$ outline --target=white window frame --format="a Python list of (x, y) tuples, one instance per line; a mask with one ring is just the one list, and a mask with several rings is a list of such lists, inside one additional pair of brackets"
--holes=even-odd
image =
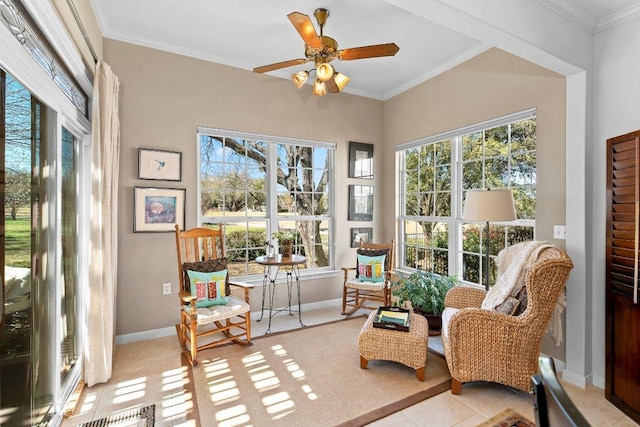
[[(58, 177), (58, 162), (61, 139), (61, 129), (63, 125), (81, 140), (90, 141), (91, 123), (87, 118), (78, 113), (78, 109), (26, 50), (4, 24), (0, 24), (0, 67), (16, 79), (48, 109), (48, 131), (55, 147), (48, 147), (51, 176)], [(88, 73), (73, 41), (72, 41), (51, 2), (44, 0), (34, 0), (23, 3), (42, 32), (68, 67), (82, 89), (91, 97), (92, 91), (92, 84)], [(86, 330), (82, 322), (78, 322), (78, 344), (81, 353), (64, 387), (60, 384), (59, 365), (52, 366), (48, 373), (52, 375), (55, 393), (52, 404), (49, 421), (53, 426), (62, 423), (64, 407), (80, 379), (83, 367), (83, 359), (82, 354)], [(86, 303), (87, 294), (81, 291), (88, 275), (88, 252), (84, 249), (89, 247), (89, 233), (80, 234), (78, 245), (79, 256), (77, 297), (80, 302), (78, 309), (77, 318), (82, 319), (86, 310)], [(48, 188), (50, 198), (42, 212), (59, 222), (59, 217), (55, 216), (59, 209), (60, 201), (59, 192), (60, 180), (56, 180), (53, 187)], [(90, 146), (86, 143), (80, 150), (78, 177), (88, 183), (90, 164)], [(61, 258), (61, 250), (57, 244), (59, 232), (52, 230), (49, 236), (50, 242), (48, 257), (53, 260)], [(85, 203), (78, 207), (79, 223), (79, 230), (87, 230), (89, 222), (88, 215), (89, 203)], [(50, 344), (54, 351), (50, 359), (60, 362), (60, 350), (58, 343), (62, 340), (57, 332), (50, 339)], [(77, 200), (84, 201), (90, 200), (90, 185), (86, 184), (79, 188), (81, 195)], [(59, 278), (59, 270), (57, 262), (50, 262), (47, 277)], [(60, 300), (58, 296), (60, 283), (56, 281), (56, 295), (52, 294), (51, 303), (58, 304)], [(91, 98), (87, 103), (91, 106)]]
[[(412, 271), (416, 269), (406, 265), (405, 246), (405, 221), (429, 221), (446, 223), (448, 228), (448, 268), (449, 274), (462, 278), (462, 260), (463, 256), (462, 243), (462, 225), (469, 222), (462, 220), (462, 137), (474, 133), (494, 128), (523, 120), (536, 119), (536, 108), (531, 108), (497, 118), (412, 141), (395, 147), (399, 168), (398, 172), (399, 176), (398, 209), (399, 214), (398, 225), (398, 260), (399, 270)], [(451, 188), (451, 216), (447, 217), (428, 216), (428, 217), (406, 215), (406, 150), (417, 148), (439, 142), (445, 140), (451, 140), (451, 162), (452, 167)], [(491, 222), (495, 225), (524, 226), (532, 228), (535, 236), (536, 231), (535, 219), (521, 219), (509, 222)], [(473, 285), (477, 285), (471, 282), (464, 282)]]
[[(287, 217), (287, 220), (298, 221), (322, 219), (328, 222), (328, 253), (329, 266), (304, 269), (300, 271), (301, 278), (305, 279), (322, 277), (335, 271), (335, 166), (336, 143), (332, 143), (274, 136), (201, 126), (198, 126), (196, 135), (198, 180), (197, 181), (197, 209), (198, 215), (197, 222), (198, 226), (208, 223), (218, 223), (223, 224), (227, 222), (246, 221), (265, 221), (267, 228), (267, 236), (278, 229), (278, 221), (283, 219), (277, 216), (277, 206), (278, 188), (276, 175), (277, 171), (277, 153), (275, 148), (280, 144), (302, 146), (327, 149), (330, 153), (329, 166), (329, 178), (328, 187), (330, 207), (327, 214), (322, 216), (312, 216), (294, 215)], [(205, 135), (246, 140), (256, 140), (267, 144), (266, 195), (266, 216), (232, 218), (228, 219), (216, 217), (207, 217), (201, 213), (201, 185), (200, 178), (201, 164), (200, 135)], [(257, 282), (262, 279), (262, 275), (247, 275), (242, 279)]]

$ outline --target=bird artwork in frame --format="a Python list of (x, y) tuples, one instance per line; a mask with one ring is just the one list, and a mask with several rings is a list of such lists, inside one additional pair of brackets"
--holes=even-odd
[(142, 148), (138, 148), (138, 155), (139, 165), (138, 172), (139, 170), (138, 179), (154, 180), (177, 181), (181, 181), (181, 162), (182, 152), (177, 152)]

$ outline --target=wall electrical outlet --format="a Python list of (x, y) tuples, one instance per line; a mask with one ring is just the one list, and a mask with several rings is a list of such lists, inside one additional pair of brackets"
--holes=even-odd
[(171, 283), (163, 283), (163, 294), (166, 295), (171, 294)]
[(562, 225), (554, 225), (554, 239), (566, 239), (566, 226)]

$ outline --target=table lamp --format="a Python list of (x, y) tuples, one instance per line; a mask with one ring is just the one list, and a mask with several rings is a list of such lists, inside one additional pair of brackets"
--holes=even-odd
[(488, 190), (471, 190), (467, 191), (463, 212), (463, 220), (470, 221), (486, 221), (485, 277), (485, 289), (489, 290), (489, 266), (490, 260), (489, 223), (497, 221), (510, 221), (516, 219), (516, 215), (512, 192), (510, 189)]

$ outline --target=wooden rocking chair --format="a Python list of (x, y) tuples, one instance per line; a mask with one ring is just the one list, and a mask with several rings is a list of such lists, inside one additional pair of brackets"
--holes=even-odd
[[(371, 243), (366, 243), (361, 241), (357, 251), (358, 255), (375, 256), (385, 255), (383, 278), (381, 281), (375, 281), (361, 280), (358, 273), (358, 265), (355, 268), (343, 267), (344, 276), (342, 310), (341, 315), (351, 315), (357, 310), (361, 308), (369, 309), (373, 310), (380, 306), (387, 306), (391, 305), (391, 293), (394, 245), (394, 239), (389, 244)], [(379, 302), (377, 306), (369, 305), (364, 305), (369, 301)], [(347, 311), (348, 306), (352, 309)]]
[[(178, 275), (180, 286), (179, 296), (180, 302), (180, 323), (176, 325), (177, 334), (184, 353), (191, 365), (197, 364), (197, 352), (205, 349), (212, 348), (230, 342), (234, 342), (241, 345), (251, 345), (249, 291), (254, 285), (228, 280), (228, 273), (225, 282), (224, 298), (229, 298), (225, 305), (218, 303), (205, 307), (198, 307), (198, 301), (203, 297), (191, 292), (191, 283), (188, 272), (211, 273), (227, 270), (227, 260), (224, 255), (224, 236), (221, 225), (216, 228), (197, 228), (181, 231), (177, 224), (175, 233), (178, 264)], [(243, 299), (231, 296), (231, 287), (243, 288), (244, 294)], [(207, 284), (215, 286), (217, 282), (211, 282)]]

